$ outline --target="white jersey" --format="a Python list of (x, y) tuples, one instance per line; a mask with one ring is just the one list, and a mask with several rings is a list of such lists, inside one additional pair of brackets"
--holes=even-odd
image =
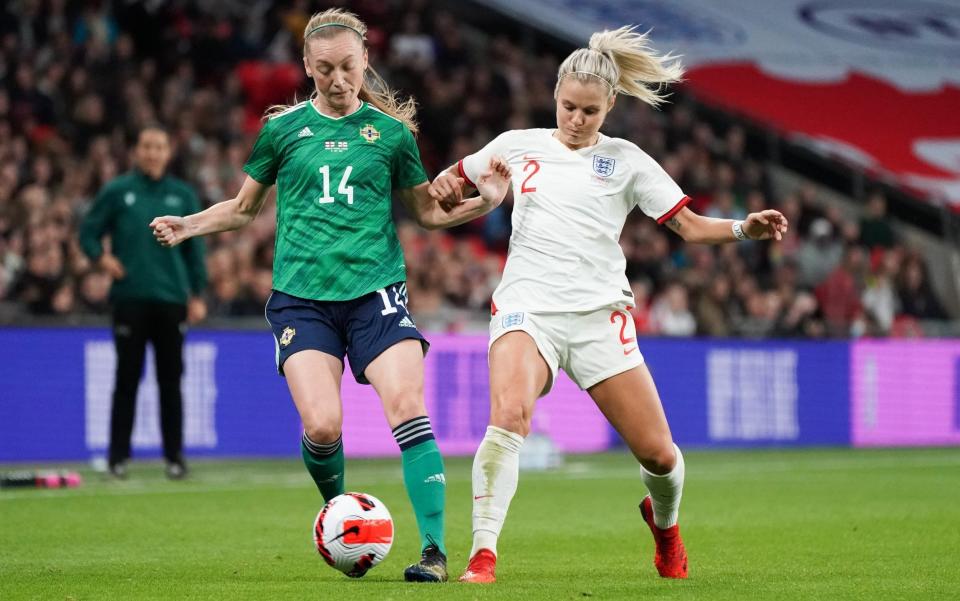
[(628, 213), (636, 206), (659, 223), (665, 222), (690, 201), (679, 187), (655, 161), (635, 145), (627, 141), (601, 135), (596, 145), (572, 151), (554, 137), (552, 128), (506, 131), (477, 152), (463, 159), (458, 165), (459, 174), (472, 184), (487, 168), (491, 156), (500, 155), (508, 162), (513, 172), (514, 207), (509, 252), (501, 283), (493, 294), (494, 309), (542, 312), (573, 312), (590, 311), (616, 303), (632, 304), (633, 297), (625, 274), (626, 261), (619, 243), (619, 238)]

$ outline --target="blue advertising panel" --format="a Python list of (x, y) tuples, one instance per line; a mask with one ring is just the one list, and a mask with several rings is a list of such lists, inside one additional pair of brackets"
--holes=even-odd
[(849, 344), (844, 342), (768, 341), (681, 339), (640, 339), (639, 344), (658, 388), (674, 438), (679, 445), (736, 447), (749, 446), (846, 445), (850, 442), (849, 402)]
[[(105, 329), (0, 329), (0, 461), (84, 460), (104, 453), (108, 442), (110, 408), (114, 377), (115, 354), (110, 332)], [(299, 421), (283, 379), (275, 375), (272, 336), (258, 332), (190, 332), (184, 355), (184, 443), (191, 455), (249, 456), (290, 455), (299, 452)], [(158, 456), (161, 443), (158, 416), (158, 397), (152, 351), (148, 351), (139, 393), (132, 445), (137, 457)]]
[[(688, 446), (846, 445), (850, 443), (850, 345), (844, 342), (744, 341), (680, 339), (642, 339), (638, 342), (657, 383), (677, 443)], [(116, 355), (108, 329), (0, 329), (0, 462), (82, 460), (106, 454)], [(269, 332), (194, 331), (189, 334), (184, 354), (184, 443), (189, 456), (296, 456), (299, 451), (300, 423), (283, 378), (277, 375), (274, 363), (274, 344)], [(425, 399), (442, 450), (449, 455), (472, 455), (483, 435), (489, 413), (485, 335), (431, 335), (432, 349), (426, 360)], [(562, 374), (548, 397), (538, 403), (533, 430), (548, 435), (565, 452), (602, 451), (620, 442), (587, 395)], [(343, 380), (345, 450), (349, 456), (387, 456), (399, 453), (372, 387), (356, 385), (348, 371)], [(149, 350), (138, 395), (133, 444), (136, 457), (158, 457), (161, 443), (158, 415), (158, 396), (152, 354)]]

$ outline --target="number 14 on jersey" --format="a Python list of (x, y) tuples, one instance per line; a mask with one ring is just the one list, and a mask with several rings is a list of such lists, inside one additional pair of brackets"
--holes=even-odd
[[(318, 204), (326, 204), (335, 202), (336, 197), (330, 195), (330, 165), (325, 165), (319, 168), (323, 180), (323, 195), (317, 199)], [(353, 205), (353, 186), (348, 186), (348, 180), (352, 171), (352, 165), (348, 165), (345, 169), (340, 181), (337, 191), (342, 195), (346, 196), (347, 204)]]

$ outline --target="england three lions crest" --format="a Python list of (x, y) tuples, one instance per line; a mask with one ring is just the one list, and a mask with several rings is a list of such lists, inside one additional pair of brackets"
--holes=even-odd
[(603, 177), (610, 177), (614, 172), (616, 161), (615, 159), (596, 155), (593, 158), (593, 168), (596, 174)]

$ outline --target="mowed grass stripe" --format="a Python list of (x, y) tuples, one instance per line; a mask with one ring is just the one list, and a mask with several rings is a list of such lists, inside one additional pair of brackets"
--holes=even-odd
[[(287, 460), (221, 461), (198, 460), (192, 464), (192, 476), (189, 481), (168, 483), (160, 475), (162, 464), (152, 461), (143, 462), (132, 467), (132, 477), (126, 481), (114, 481), (83, 466), (75, 466), (86, 478), (82, 488), (58, 490), (9, 489), (0, 494), (0, 502), (25, 499), (58, 499), (81, 496), (193, 494), (253, 488), (294, 488), (309, 487), (310, 481), (298, 458)], [(881, 449), (830, 451), (826, 456), (822, 450), (736, 451), (687, 451), (687, 479), (725, 480), (731, 477), (748, 478), (755, 474), (770, 477), (779, 474), (815, 473), (897, 469), (960, 468), (960, 448), (897, 450)], [(561, 468), (542, 471), (524, 471), (522, 479), (600, 480), (638, 477), (637, 463), (625, 453), (571, 456)], [(348, 459), (348, 479), (360, 486), (402, 476), (398, 459)], [(461, 469), (470, 458), (447, 458), (448, 481), (470, 481), (470, 471)]]
[[(159, 464), (134, 464), (131, 482), (104, 482), (88, 473), (85, 488), (61, 491), (2, 491), (0, 507), (0, 599), (525, 599), (960, 599), (957, 559), (960, 548), (960, 449), (846, 450), (807, 450), (687, 452), (688, 477), (681, 517), (691, 560), (691, 580), (680, 582), (659, 580), (652, 565), (652, 543), (635, 507), (644, 492), (633, 460), (624, 453), (570, 457), (564, 471), (524, 474), (500, 544), (499, 583), (482, 589), (456, 583), (434, 587), (400, 583), (401, 569), (417, 555), (417, 535), (396, 460), (349, 461), (347, 487), (373, 492), (388, 504), (397, 522), (397, 539), (388, 559), (360, 581), (352, 581), (323, 565), (310, 544), (310, 525), (321, 501), (298, 461), (230, 462), (196, 461), (191, 482), (165, 482)], [(464, 568), (470, 543), (470, 458), (450, 458), (448, 464), (448, 547), (452, 576)]]

